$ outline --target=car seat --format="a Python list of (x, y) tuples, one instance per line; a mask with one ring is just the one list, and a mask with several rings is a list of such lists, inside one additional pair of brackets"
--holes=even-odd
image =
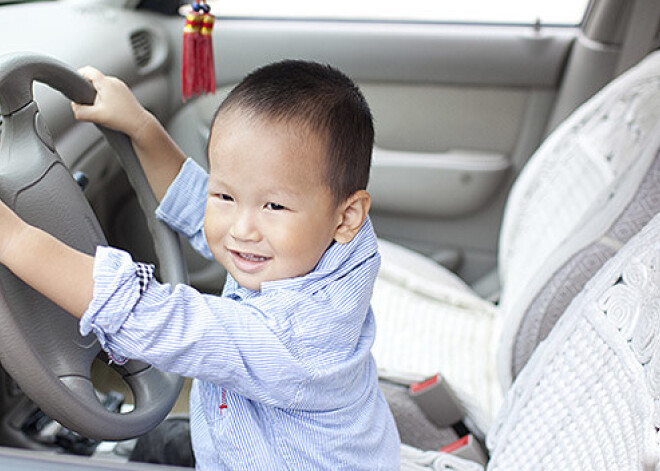
[(434, 262), (399, 246), (381, 241), (382, 267), (374, 290), (373, 305), (378, 331), (373, 351), (381, 376), (406, 381), (421, 379), (440, 372), (452, 387), (465, 411), (468, 424), (476, 432), (488, 430), (502, 401), (503, 393), (524, 365), (536, 346), (547, 334), (576, 294), (599, 268), (632, 236), (660, 210), (660, 158), (660, 53), (654, 53), (615, 80), (577, 110), (554, 131), (531, 158), (512, 188), (506, 207), (499, 240), (498, 269), (502, 289), (499, 305), (482, 299), (460, 279)]
[[(658, 440), (660, 425), (660, 215), (658, 215), (607, 262), (576, 297), (545, 340), (538, 346), (510, 389), (487, 437), (487, 444), (490, 451), (489, 470), (560, 469), (604, 470), (660, 469), (660, 444)], [(420, 451), (405, 447), (402, 454), (402, 469), (475, 469), (473, 464), (454, 460), (448, 468), (445, 454)]]

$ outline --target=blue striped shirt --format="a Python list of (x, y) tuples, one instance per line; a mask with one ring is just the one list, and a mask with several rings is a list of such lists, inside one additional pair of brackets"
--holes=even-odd
[[(376, 367), (370, 351), (376, 330), (370, 300), (380, 260), (371, 222), (367, 219), (351, 243), (331, 245), (313, 271), (304, 276), (263, 283), (260, 293), (242, 288), (229, 275), (222, 296), (203, 294), (186, 285), (169, 286), (148, 278), (151, 274), (122, 251), (101, 246), (97, 251), (94, 269), (94, 297), (79, 326), (84, 335), (93, 331), (113, 359), (131, 358), (145, 361), (163, 370), (194, 378), (190, 401), (192, 439), (198, 469), (282, 469), (301, 470), (324, 469), (399, 469), (399, 438), (393, 418), (378, 385)], [(207, 180), (206, 172), (189, 159), (159, 206), (158, 216), (183, 235), (203, 254), (211, 256), (202, 232)]]

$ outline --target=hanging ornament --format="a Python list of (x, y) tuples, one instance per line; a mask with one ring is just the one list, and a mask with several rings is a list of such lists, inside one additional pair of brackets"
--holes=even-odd
[(201, 14), (193, 9), (186, 15), (186, 21), (183, 32), (182, 59), (181, 84), (182, 88), (182, 98), (184, 102), (189, 98), (197, 94), (195, 89), (196, 81), (198, 83), (196, 61), (196, 56), (197, 44), (199, 41), (201, 26)]
[(210, 8), (205, 2), (202, 6), (202, 24), (200, 34), (200, 38), (197, 51), (197, 59), (201, 72), (201, 81), (202, 93), (214, 93), (216, 89), (212, 34), (215, 21), (215, 17), (210, 12)]
[(183, 32), (182, 61), (181, 81), (182, 87), (181, 91), (183, 101), (203, 93), (215, 93), (215, 73), (212, 42), (212, 34), (215, 18), (210, 13), (210, 8), (205, 0), (197, 1), (192, 4), (192, 10), (187, 14), (185, 26)]

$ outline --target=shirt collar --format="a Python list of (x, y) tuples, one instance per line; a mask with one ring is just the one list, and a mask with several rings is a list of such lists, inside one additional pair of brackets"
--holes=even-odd
[(314, 292), (322, 288), (328, 283), (344, 276), (353, 269), (367, 260), (377, 255), (377, 240), (370, 220), (368, 216), (353, 240), (346, 244), (339, 244), (335, 242), (328, 248), (312, 271), (304, 276), (266, 282), (262, 283), (262, 288), (260, 292), (241, 287), (228, 273), (223, 292), (223, 296), (238, 300), (244, 300), (271, 291), (283, 289), (301, 291)]

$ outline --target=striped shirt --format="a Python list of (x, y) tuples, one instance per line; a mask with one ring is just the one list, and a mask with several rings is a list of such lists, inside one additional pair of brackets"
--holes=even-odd
[[(265, 282), (259, 292), (240, 287), (229, 275), (222, 296), (203, 294), (186, 285), (171, 286), (158, 283), (143, 265), (134, 263), (128, 253), (101, 246), (97, 251), (94, 268), (94, 297), (79, 326), (83, 335), (93, 331), (106, 351), (118, 361), (127, 358), (143, 360), (160, 369), (195, 378), (190, 399), (191, 433), (198, 469), (285, 469), (298, 470), (327, 469), (399, 469), (399, 438), (393, 418), (378, 385), (376, 367), (370, 351), (376, 330), (370, 300), (380, 261), (374, 232), (368, 218), (354, 239), (348, 244), (332, 244), (312, 271), (303, 277)], [(211, 255), (202, 233), (207, 180), (206, 172), (189, 159), (159, 206), (158, 216), (183, 235), (204, 255)]]

